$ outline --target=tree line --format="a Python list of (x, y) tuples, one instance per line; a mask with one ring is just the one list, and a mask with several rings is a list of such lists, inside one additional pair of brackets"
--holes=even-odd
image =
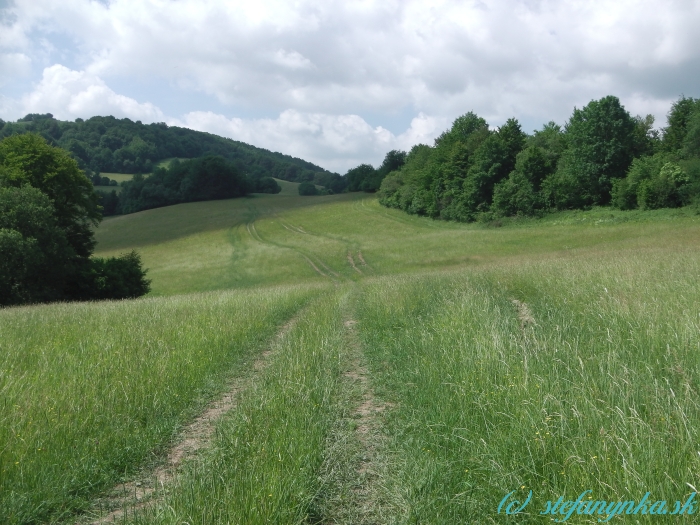
[(598, 205), (611, 205), (621, 209), (676, 207), (700, 202), (700, 99), (682, 97), (672, 104), (667, 126), (660, 131), (653, 129), (654, 120), (652, 115), (632, 117), (615, 96), (606, 96), (574, 111), (564, 128), (551, 121), (531, 135), (524, 133), (518, 121), (512, 117), (501, 128), (491, 129), (484, 119), (471, 112), (456, 119), (451, 128), (440, 135), (431, 146), (422, 144), (414, 146), (408, 154), (397, 151), (389, 152), (378, 170), (364, 164), (352, 169), (346, 175), (349, 191), (377, 191), (381, 204), (411, 213), (439, 219), (469, 222), (509, 216), (537, 216), (552, 210), (583, 209)]
[(96, 116), (86, 120), (78, 118), (73, 122), (61, 121), (48, 114), (29, 114), (15, 122), (0, 122), (0, 139), (13, 135), (31, 132), (41, 135), (49, 144), (60, 147), (70, 152), (82, 170), (97, 174), (104, 172), (108, 173), (147, 174), (153, 172), (158, 162), (167, 158), (193, 158), (207, 156), (220, 156), (234, 163), (241, 172), (253, 180), (269, 177), (295, 182), (313, 182), (326, 186), (339, 177), (307, 161), (211, 134), (159, 123), (146, 124), (126, 118), (120, 119), (110, 116)]
[(122, 182), (120, 194), (113, 190), (107, 194), (101, 193), (100, 199), (104, 216), (133, 213), (144, 210), (188, 202), (234, 198), (244, 196), (252, 192), (279, 194), (281, 187), (272, 177), (265, 177), (252, 180), (241, 173), (235, 164), (219, 156), (206, 156), (184, 161), (174, 160), (165, 168), (156, 168), (152, 174), (146, 177), (137, 173), (131, 181)]
[(50, 145), (40, 135), (29, 133), (7, 137), (0, 142), (0, 305), (7, 305), (72, 300), (120, 299), (137, 297), (148, 293), (150, 285), (138, 254), (133, 252), (118, 257), (102, 258), (92, 257), (95, 244), (93, 228), (103, 219), (97, 197), (91, 182), (68, 152)]

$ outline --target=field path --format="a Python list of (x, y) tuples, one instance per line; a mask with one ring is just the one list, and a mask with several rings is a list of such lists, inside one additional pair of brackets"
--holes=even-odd
[(169, 450), (164, 464), (147, 473), (143, 473), (135, 480), (116, 486), (107, 497), (97, 501), (95, 506), (99, 509), (109, 509), (106, 514), (99, 510), (94, 511), (100, 516), (97, 520), (93, 517), (78, 522), (93, 525), (100, 525), (119, 521), (129, 513), (143, 508), (158, 501), (157, 491), (167, 486), (175, 476), (178, 468), (184, 460), (210, 445), (217, 423), (221, 417), (231, 410), (236, 408), (239, 394), (250, 386), (260, 372), (265, 369), (273, 352), (274, 343), (284, 337), (292, 328), (302, 314), (298, 312), (281, 327), (268, 346), (253, 363), (251, 373), (243, 377), (234, 378), (229, 384), (224, 394), (210, 403), (201, 414), (182, 430), (178, 440)]
[[(323, 277), (330, 278), (332, 282), (336, 282), (341, 278), (339, 274), (323, 262), (321, 258), (293, 246), (288, 246), (284, 244), (263, 239), (255, 227), (255, 221), (254, 219), (246, 224), (246, 228), (251, 237), (258, 242), (274, 246), (278, 248), (287, 249), (300, 254), (313, 270)], [(285, 224), (283, 221), (279, 221), (284, 228), (295, 233), (308, 234), (304, 231), (299, 227)], [(320, 267), (324, 268), (325, 273)]]
[(384, 449), (383, 412), (393, 406), (377, 398), (371, 385), (370, 373), (364, 364), (365, 358), (360, 339), (358, 322), (346, 315), (343, 321), (348, 360), (343, 377), (345, 395), (348, 401), (343, 418), (338, 423), (329, 440), (327, 459), (322, 469), (321, 477), (326, 479), (326, 500), (319, 505), (323, 518), (323, 523), (350, 524), (374, 524), (391, 522), (389, 507), (382, 486), (388, 468), (388, 459)]
[(349, 251), (348, 250), (347, 257), (348, 261), (352, 268), (357, 272), (361, 274), (362, 274), (362, 272), (356, 265), (351, 252)]

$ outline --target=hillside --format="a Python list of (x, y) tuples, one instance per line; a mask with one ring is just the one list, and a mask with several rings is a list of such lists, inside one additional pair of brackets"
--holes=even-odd
[(117, 119), (111, 116), (96, 116), (86, 120), (78, 119), (74, 122), (56, 120), (50, 115), (31, 114), (15, 122), (0, 122), (0, 139), (16, 133), (35, 132), (40, 134), (50, 143), (70, 151), (83, 169), (98, 173), (107, 172), (130, 174), (137, 173), (150, 173), (160, 161), (170, 158), (193, 158), (208, 155), (220, 155), (236, 164), (239, 170), (252, 178), (272, 177), (295, 182), (312, 181), (320, 177), (328, 178), (331, 174), (322, 168), (304, 160), (207, 133), (168, 125), (164, 123), (143, 124), (139, 121), (134, 122), (127, 118)]
[[(573, 500), (589, 489), (584, 511), (600, 501), (665, 501), (668, 514), (695, 495), (700, 469), (697, 390), (700, 383), (699, 299), (700, 219), (690, 208), (627, 212), (602, 208), (484, 224), (436, 221), (380, 206), (375, 197), (357, 193), (301, 198), (292, 182), (283, 182), (281, 194), (182, 204), (105, 219), (96, 231), (98, 256), (138, 249), (153, 281), (151, 296), (136, 300), (30, 306), (0, 310), (2, 337), (0, 428), (0, 521), (7, 524), (120, 522), (133, 525), (195, 523), (492, 523), (509, 521), (498, 508), (504, 498), (531, 499), (526, 513), (533, 523), (549, 523), (548, 502)], [(595, 518), (611, 518), (614, 511), (600, 511)]]

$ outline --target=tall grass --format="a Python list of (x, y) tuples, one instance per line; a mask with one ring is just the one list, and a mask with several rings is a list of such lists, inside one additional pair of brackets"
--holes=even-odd
[[(497, 227), (436, 222), (381, 208), (373, 198), (349, 194), (316, 198), (279, 195), (181, 205), (105, 220), (97, 233), (99, 256), (136, 248), (141, 252), (157, 295), (230, 288), (239, 290), (111, 303), (43, 306), (0, 310), (0, 522), (13, 524), (68, 520), (97, 494), (162, 455), (179, 427), (220, 390), (228, 376), (240, 374), (279, 326), (311, 298), (319, 296), (269, 358), (270, 364), (243, 393), (238, 407), (221, 422), (213, 449), (189, 461), (160, 504), (131, 519), (138, 523), (298, 523), (323, 521), (342, 494), (318, 477), (328, 465), (338, 465), (344, 476), (353, 476), (356, 453), (344, 455), (328, 436), (354, 411), (338, 379), (348, 352), (342, 334), (341, 297), (350, 288), (357, 296), (357, 328), (370, 368), (370, 381), (378, 398), (393, 403), (375, 419), (384, 438), (370, 457), (381, 457), (383, 478), (371, 482), (384, 517), (397, 523), (497, 522), (497, 505), (507, 492), (533, 490), (535, 500), (520, 522), (550, 519), (534, 515), (546, 501), (592, 489), (595, 499), (638, 498), (650, 490), (655, 498), (676, 502), (699, 484), (700, 307), (698, 215), (658, 211), (656, 223), (626, 212), (562, 213), (542, 221), (506, 222)], [(348, 251), (358, 263), (360, 250), (367, 265), (351, 268)], [(296, 283), (289, 288), (268, 288), (279, 283)]]
[(274, 346), (269, 365), (243, 394), (237, 407), (220, 422), (212, 448), (208, 454), (192, 459), (163, 500), (133, 519), (133, 523), (176, 524), (185, 523), (207, 525), (216, 523), (275, 524), (316, 522), (314, 502), (320, 489), (318, 470), (323, 460), (324, 446), (329, 428), (337, 417), (339, 376), (345, 357), (339, 302), (340, 292), (332, 292), (314, 301), (288, 334)]
[[(527, 262), (461, 275), (380, 280), (368, 286), (361, 308), (362, 335), (376, 376), (374, 384), (384, 397), (397, 403), (386, 422), (393, 441), (386, 447), (395, 465), (385, 486), (399, 523), (511, 522), (496, 511), (500, 500), (512, 490), (524, 496), (532, 489), (533, 501), (517, 522), (549, 522), (552, 517), (536, 515), (559, 496), (574, 500), (583, 491), (591, 488), (593, 500), (638, 500), (649, 490), (653, 499), (684, 500), (700, 483), (700, 432), (696, 423), (700, 417), (700, 290), (698, 250), (678, 250), (672, 255), (657, 249), (638, 254), (598, 254), (535, 263)], [(526, 304), (537, 324), (521, 324), (513, 298)]]
[(211, 396), (222, 388), (223, 382), (272, 336), (279, 325), (303, 305), (318, 289), (293, 287), (261, 290), (255, 293), (219, 293), (133, 301), (54, 305), (0, 310), (0, 522), (10, 524), (59, 520), (87, 506), (89, 499), (124, 475), (132, 472), (166, 445), (181, 424)]
[[(503, 221), (503, 227), (495, 228), (479, 224), (458, 224), (407, 215), (403, 212), (382, 208), (374, 197), (355, 193), (320, 197), (304, 197), (289, 195), (259, 195), (249, 198), (184, 204), (105, 219), (96, 232), (98, 256), (110, 256), (137, 248), (150, 272), (154, 295), (169, 295), (196, 291), (317, 282), (324, 279), (307, 262), (308, 257), (325, 273), (328, 268), (345, 279), (363, 278), (348, 262), (348, 251), (356, 259), (360, 250), (369, 267), (361, 266), (363, 276), (430, 271), (442, 268), (473, 267), (512, 257), (537, 257), (594, 247), (609, 249), (666, 246), (672, 249), (680, 244), (700, 241), (700, 217), (686, 209), (645, 212), (594, 209), (588, 212), (568, 212), (556, 214), (539, 221), (532, 219), (514, 222)], [(645, 221), (652, 215), (655, 221)], [(248, 226), (254, 223), (254, 232)]]

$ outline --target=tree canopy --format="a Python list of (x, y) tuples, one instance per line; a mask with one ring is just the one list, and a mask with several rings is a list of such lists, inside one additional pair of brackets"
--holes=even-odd
[(91, 183), (79, 168), (77, 162), (64, 150), (50, 146), (43, 138), (35, 134), (13, 135), (0, 142), (0, 185), (17, 188), (28, 185), (38, 189), (49, 197), (54, 208), (54, 213), (58, 226), (65, 231), (69, 244), (78, 256), (86, 257), (91, 254), (94, 246), (93, 236), (91, 227), (96, 226), (101, 219), (101, 214), (98, 204), (98, 198), (94, 191)]
[(90, 259), (95, 245), (93, 229), (101, 219), (100, 208), (91, 183), (72, 158), (62, 149), (50, 146), (41, 136), (33, 134), (13, 135), (0, 142), (0, 304), (14, 304), (60, 300), (106, 298), (96, 293), (100, 282), (109, 289), (112, 277), (99, 270), (101, 266), (118, 269), (117, 273), (138, 276), (140, 284), (123, 294), (123, 289), (116, 295), (106, 295), (110, 298), (120, 298), (141, 295), (149, 290), (138, 257), (116, 260)]
[[(380, 203), (416, 214), (447, 220), (470, 221), (517, 215), (538, 215), (549, 210), (580, 208), (611, 204), (625, 209), (679, 206), (700, 200), (700, 100), (682, 97), (673, 105), (668, 117), (668, 125), (661, 133), (653, 128), (654, 120), (651, 115), (632, 117), (613, 95), (591, 102), (581, 109), (575, 109), (564, 128), (551, 121), (531, 135), (524, 134), (517, 120), (511, 118), (500, 128), (490, 129), (485, 120), (470, 112), (456, 119), (451, 128), (440, 135), (431, 146), (418, 144), (407, 155), (405, 164), (384, 178), (378, 192)], [(347, 173), (357, 178), (357, 171)]]
[(218, 156), (208, 156), (185, 161), (173, 161), (168, 168), (158, 168), (148, 178), (138, 174), (130, 181), (123, 183), (117, 206), (118, 213), (133, 213), (138, 211), (187, 202), (233, 198), (243, 196), (250, 192), (253, 186), (250, 180), (241, 174), (234, 164)]
[(96, 116), (86, 120), (78, 119), (74, 122), (58, 121), (50, 114), (31, 114), (13, 123), (0, 123), (0, 139), (12, 135), (32, 132), (41, 135), (52, 145), (59, 146), (70, 152), (76, 159), (80, 168), (96, 173), (105, 172), (151, 174), (159, 161), (169, 158), (193, 158), (207, 156), (221, 156), (234, 163), (239, 171), (253, 180), (269, 177), (295, 182), (312, 181), (317, 177), (334, 175), (322, 168), (304, 160), (207, 133), (168, 125), (164, 123), (143, 124), (139, 121), (134, 122), (127, 118), (119, 119), (109, 116)]

